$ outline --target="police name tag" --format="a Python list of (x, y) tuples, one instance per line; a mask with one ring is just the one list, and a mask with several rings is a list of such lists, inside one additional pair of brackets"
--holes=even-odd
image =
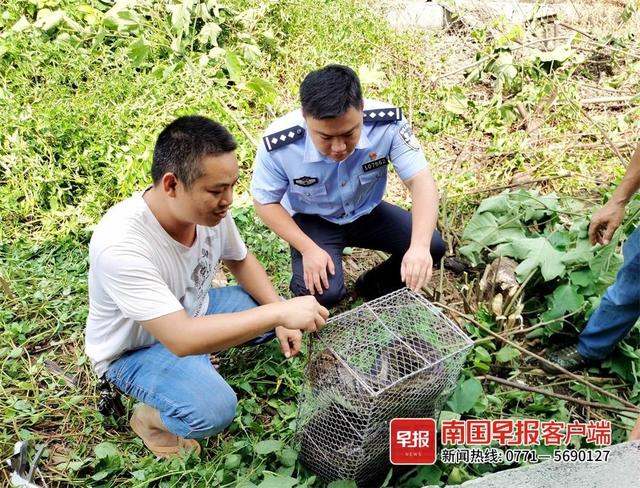
[(308, 187), (318, 183), (319, 181), (320, 180), (316, 177), (304, 176), (293, 180), (294, 184), (299, 186)]
[(387, 165), (389, 161), (387, 157), (386, 156), (366, 163), (362, 165), (363, 171), (366, 172), (382, 167)]

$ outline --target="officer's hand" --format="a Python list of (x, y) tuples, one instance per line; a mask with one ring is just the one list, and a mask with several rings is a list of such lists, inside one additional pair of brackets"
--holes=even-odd
[(281, 326), (275, 329), (275, 334), (279, 341), (283, 353), (286, 358), (289, 358), (297, 355), (300, 350), (302, 337), (302, 331), (289, 329)]
[(605, 245), (609, 243), (615, 231), (619, 227), (624, 217), (625, 205), (609, 201), (592, 216), (591, 222), (589, 228), (589, 237), (592, 244), (599, 243)]
[(307, 295), (291, 299), (280, 303), (280, 323), (287, 329), (314, 332), (319, 330), (324, 326), (329, 315), (328, 310), (317, 302), (314, 296)]
[(404, 255), (401, 265), (401, 278), (408, 288), (416, 292), (430, 281), (432, 273), (432, 258), (430, 252), (429, 247), (417, 246), (411, 246)]
[(333, 275), (335, 274), (335, 266), (329, 254), (318, 246), (313, 246), (312, 248), (302, 253), (303, 259), (304, 281), (306, 287), (312, 295), (316, 293), (322, 295), (324, 289), (329, 289), (329, 284), (327, 270)]

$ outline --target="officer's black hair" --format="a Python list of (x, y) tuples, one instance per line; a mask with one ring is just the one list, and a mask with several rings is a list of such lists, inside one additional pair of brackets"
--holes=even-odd
[(154, 150), (151, 172), (154, 185), (159, 184), (165, 174), (171, 171), (188, 189), (202, 174), (201, 159), (207, 156), (215, 156), (233, 151), (237, 148), (237, 143), (229, 131), (219, 123), (202, 116), (184, 116), (173, 121), (159, 134)]
[(318, 119), (323, 119), (339, 117), (345, 114), (351, 106), (359, 110), (363, 109), (363, 99), (361, 86), (357, 74), (350, 68), (344, 65), (332, 64), (307, 74), (300, 87), (300, 98), (303, 114)]

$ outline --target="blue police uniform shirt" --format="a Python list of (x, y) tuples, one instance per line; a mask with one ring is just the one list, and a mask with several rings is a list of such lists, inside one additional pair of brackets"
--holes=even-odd
[(382, 201), (387, 181), (387, 165), (390, 160), (403, 182), (409, 179), (428, 166), (424, 154), (407, 121), (401, 114), (401, 110), (386, 103), (373, 100), (364, 100), (364, 123), (360, 138), (353, 152), (343, 161), (337, 162), (319, 153), (306, 131), (306, 125), (300, 109), (280, 118), (268, 127), (258, 148), (250, 190), (252, 197), (260, 204), (280, 203), (292, 215), (299, 213), (318, 215), (331, 222), (345, 225), (370, 212)]

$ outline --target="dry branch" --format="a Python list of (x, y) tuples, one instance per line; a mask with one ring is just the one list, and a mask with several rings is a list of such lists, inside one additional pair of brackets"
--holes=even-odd
[(640, 407), (634, 405), (628, 401), (608, 391), (593, 384), (584, 378), (571, 372), (552, 362), (532, 352), (518, 344), (498, 334), (468, 315), (461, 312), (441, 303), (435, 303), (435, 305), (442, 307), (456, 314), (472, 323), (485, 332), (526, 354), (545, 364), (552, 366), (562, 373), (567, 375), (573, 379), (597, 392), (625, 405), (630, 408), (635, 412), (640, 413)]
[(596, 97), (581, 100), (582, 105), (593, 104), (609, 103), (616, 102), (628, 102), (633, 99), (638, 97), (638, 94), (634, 95), (620, 96), (600, 97)]
[(638, 409), (634, 408), (622, 407), (596, 402), (588, 401), (566, 395), (556, 393), (552, 391), (546, 390), (514, 382), (490, 375), (486, 375), (477, 378), (479, 379), (483, 378), (503, 385), (529, 392), (536, 393), (557, 398), (584, 406), (615, 411), (624, 411), (637, 413)]

